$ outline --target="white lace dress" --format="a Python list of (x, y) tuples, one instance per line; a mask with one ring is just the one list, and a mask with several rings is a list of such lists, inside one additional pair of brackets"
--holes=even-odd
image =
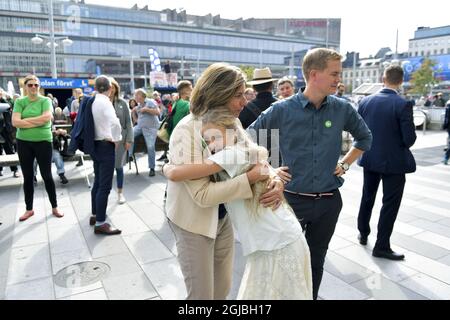
[[(312, 299), (312, 283), (310, 254), (308, 246), (300, 225), (289, 205), (285, 203), (274, 211), (270, 208), (257, 206), (258, 214), (249, 212), (250, 208), (243, 200), (236, 200), (225, 204), (242, 246), (243, 252), (247, 259), (244, 273), (237, 298), (247, 300), (297, 300)], [(244, 149), (236, 145), (228, 147), (213, 155), (209, 159), (220, 165), (225, 170), (218, 174), (220, 180), (228, 179), (239, 175), (245, 172), (249, 165), (248, 156)]]

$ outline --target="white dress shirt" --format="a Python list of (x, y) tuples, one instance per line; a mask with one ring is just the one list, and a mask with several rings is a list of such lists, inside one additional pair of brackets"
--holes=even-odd
[(114, 107), (110, 100), (107, 96), (97, 93), (94, 102), (92, 105), (92, 111), (95, 128), (95, 140), (105, 140), (115, 142), (121, 141), (121, 127), (119, 119), (116, 115)]

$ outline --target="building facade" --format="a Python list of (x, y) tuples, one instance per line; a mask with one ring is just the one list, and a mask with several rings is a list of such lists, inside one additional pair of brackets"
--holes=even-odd
[[(285, 57), (292, 53), (316, 46), (327, 46), (331, 48), (339, 49), (340, 41), (340, 19), (245, 19), (230, 20), (211, 15), (201, 16), (188, 15), (185, 11), (169, 10), (157, 11), (135, 7), (128, 9), (85, 4), (78, 1), (59, 1), (53, 0), (54, 24), (55, 37), (69, 37), (74, 43), (67, 47), (57, 41), (56, 60), (58, 78), (90, 79), (101, 73), (110, 75), (116, 78), (124, 91), (129, 91), (132, 76), (137, 88), (147, 84), (150, 65), (148, 54), (149, 47), (157, 50), (162, 63), (169, 61), (172, 70), (178, 71), (178, 79), (186, 79), (195, 80), (202, 71), (211, 63), (224, 61), (239, 66), (269, 66), (276, 76), (288, 75), (289, 66), (285, 64)], [(51, 76), (50, 50), (45, 41), (40, 45), (33, 44), (31, 40), (36, 34), (48, 35), (50, 31), (49, 22), (49, 1), (27, 0), (0, 0), (0, 85), (4, 88), (9, 80), (16, 84), (18, 79), (30, 73), (47, 78)]]
[(424, 27), (420, 27), (415, 31), (414, 38), (409, 40), (409, 46), (408, 53), (409, 57), (421, 57), (443, 55), (450, 55), (450, 25), (446, 26), (434, 28)]

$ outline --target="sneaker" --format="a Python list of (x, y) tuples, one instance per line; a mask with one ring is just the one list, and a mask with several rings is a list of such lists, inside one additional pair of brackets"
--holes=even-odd
[(118, 193), (118, 198), (117, 202), (120, 204), (124, 204), (126, 201), (125, 196), (124, 198), (123, 193)]
[(13, 173), (13, 177), (16, 178), (20, 178), (20, 173), (18, 171), (14, 171)]
[(64, 174), (60, 174), (59, 177), (60, 175), (60, 180), (61, 184), (67, 184), (69, 182), (67, 178), (66, 178)]
[(446, 165), (448, 165), (448, 160), (443, 160), (443, 164)]
[(164, 153), (163, 154), (159, 159), (158, 157), (157, 161), (161, 161), (167, 159), (167, 155), (168, 154)]
[(149, 176), (150, 177), (155, 176), (155, 170), (154, 169), (150, 169)]

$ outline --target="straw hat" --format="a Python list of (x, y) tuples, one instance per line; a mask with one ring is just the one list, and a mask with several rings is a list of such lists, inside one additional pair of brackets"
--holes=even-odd
[(255, 69), (253, 73), (253, 80), (248, 82), (249, 85), (256, 85), (260, 84), (274, 81), (279, 79), (276, 79), (272, 78), (272, 74), (270, 69), (267, 66), (266, 68), (260, 69)]

